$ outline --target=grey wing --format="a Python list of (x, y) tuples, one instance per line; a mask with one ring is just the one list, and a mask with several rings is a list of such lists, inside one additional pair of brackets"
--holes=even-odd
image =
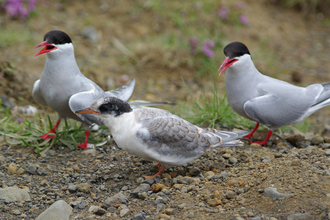
[[(241, 141), (237, 140), (237, 139), (241, 138), (249, 133), (250, 132), (244, 131), (223, 131), (215, 129), (209, 128), (203, 128), (202, 131), (202, 133), (212, 133), (216, 135), (222, 139), (222, 145), (221, 143), (220, 147), (236, 146), (239, 146), (243, 144)], [(218, 147), (218, 145), (216, 145), (212, 147)]]
[(118, 98), (124, 101), (128, 101), (130, 98), (134, 90), (135, 86), (135, 80), (133, 77), (132, 80), (123, 86), (110, 91), (105, 92), (107, 96), (113, 96)]
[[(69, 102), (69, 106), (72, 112), (73, 112), (89, 107), (92, 103), (94, 101), (106, 96), (105, 92), (101, 89), (93, 84), (89, 83), (84, 83), (83, 82), (82, 87), (86, 89), (86, 91), (80, 92), (75, 94), (70, 97)], [(85, 122), (89, 124), (95, 123), (99, 125), (103, 125), (103, 124), (100, 120), (96, 119), (93, 115), (89, 114), (79, 114), (75, 114), (82, 119)]]
[(304, 88), (300, 88), (304, 90), (292, 91), (294, 92), (288, 91), (283, 90), (273, 93), (268, 93), (262, 96), (257, 97), (248, 101), (244, 104), (243, 108), (247, 115), (256, 121), (261, 123), (271, 128), (278, 128), (282, 126), (292, 124), (301, 120), (312, 104), (314, 103), (315, 99), (312, 94), (308, 94), (308, 91)]
[[(150, 135), (145, 136), (143, 132), (137, 134), (138, 138), (144, 143), (151, 149), (157, 152), (162, 155), (170, 156), (172, 155), (181, 157), (186, 158), (197, 157), (207, 150), (211, 145), (209, 141), (205, 136), (200, 134), (201, 129), (180, 118), (174, 117), (161, 117), (153, 119), (146, 119), (141, 123), (143, 123), (143, 127), (147, 129)], [(217, 141), (221, 141), (219, 137)]]
[(32, 94), (33, 98), (37, 103), (42, 105), (47, 106), (47, 104), (43, 97), (42, 93), (40, 91), (40, 79), (36, 81), (33, 86)]

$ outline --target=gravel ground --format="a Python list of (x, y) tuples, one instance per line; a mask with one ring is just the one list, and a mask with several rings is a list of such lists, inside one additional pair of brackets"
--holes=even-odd
[[(247, 143), (241, 147), (211, 149), (195, 162), (184, 167), (176, 167), (166, 170), (161, 176), (151, 180), (145, 180), (140, 176), (154, 174), (157, 170), (156, 162), (145, 161), (117, 148), (114, 143), (95, 149), (71, 151), (61, 146), (55, 146), (44, 155), (37, 155), (32, 148), (11, 147), (4, 144), (0, 149), (0, 175), (1, 179), (0, 200), (1, 219), (53, 219), (86, 219), (236, 219), (270, 219), (330, 219), (330, 142), (330, 137), (310, 134), (303, 134), (297, 131), (295, 133), (282, 135), (288, 142), (274, 136), (267, 146)], [(268, 131), (262, 131), (255, 134), (256, 139), (261, 138)], [(324, 134), (328, 134), (326, 128)]]

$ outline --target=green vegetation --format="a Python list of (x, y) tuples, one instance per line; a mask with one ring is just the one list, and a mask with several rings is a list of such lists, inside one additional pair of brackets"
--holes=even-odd
[[(8, 108), (4, 109), (0, 109), (0, 130), (0, 136), (3, 136), (5, 142), (10, 145), (19, 145), (23, 147), (33, 147), (38, 154), (45, 152), (54, 145), (63, 145), (72, 150), (77, 149), (77, 143), (83, 143), (85, 139), (85, 129), (81, 128), (81, 123), (73, 120), (63, 120), (57, 129), (57, 132), (52, 139), (43, 140), (40, 136), (50, 130), (53, 126), (51, 122), (52, 118), (48, 115), (37, 114), (31, 117), (20, 118), (17, 116), (13, 116)], [(88, 142), (90, 144), (95, 144), (95, 146), (101, 146), (107, 142), (105, 135), (101, 135), (105, 128), (106, 127), (101, 127), (98, 132), (91, 132)], [(56, 115), (53, 113), (53, 120), (56, 120)]]

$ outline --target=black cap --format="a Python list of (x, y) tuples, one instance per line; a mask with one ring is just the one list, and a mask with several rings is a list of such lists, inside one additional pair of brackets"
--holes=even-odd
[(65, 32), (57, 30), (52, 30), (54, 31), (50, 31), (44, 35), (44, 41), (47, 41), (48, 44), (57, 44), (57, 45), (61, 44), (72, 43), (71, 39)]
[(225, 56), (229, 57), (231, 59), (235, 57), (239, 57), (245, 55), (245, 54), (249, 54), (250, 56), (250, 53), (248, 49), (243, 43), (239, 42), (232, 42), (225, 47), (223, 51), (224, 51)]

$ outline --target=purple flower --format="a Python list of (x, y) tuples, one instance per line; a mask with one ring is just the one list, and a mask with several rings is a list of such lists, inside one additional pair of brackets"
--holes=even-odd
[(245, 7), (245, 3), (242, 1), (238, 2), (237, 1), (234, 5), (235, 10), (236, 9), (240, 9)]
[(23, 119), (19, 118), (17, 118), (17, 121), (21, 123), (23, 122)]
[(240, 15), (239, 20), (243, 25), (247, 25), (249, 22), (248, 17), (245, 15)]
[(37, 2), (37, 0), (28, 0), (28, 7), (29, 11), (33, 11), (35, 9)]
[(191, 47), (191, 54), (195, 54), (196, 52), (196, 50), (198, 46), (198, 39), (196, 37), (192, 37), (190, 38), (189, 39), (189, 43)]
[(204, 40), (203, 44), (202, 51), (205, 55), (211, 58), (214, 57), (214, 53), (211, 48), (215, 47), (214, 46), (214, 42), (210, 40), (206, 39), (207, 40)]
[(222, 19), (227, 20), (229, 15), (230, 10), (229, 9), (227, 6), (222, 6), (219, 11), (218, 16)]
[(214, 46), (214, 42), (212, 40), (208, 40), (208, 39), (204, 41), (203, 44), (204, 45), (208, 46), (209, 48), (213, 48)]
[[(25, 19), (28, 17), (30, 11), (34, 10), (37, 2), (37, 0), (6, 0), (1, 6), (2, 10), (3, 9), (14, 18), (18, 18), (19, 17)], [(27, 2), (28, 4), (28, 10), (26, 7), (23, 2)]]

